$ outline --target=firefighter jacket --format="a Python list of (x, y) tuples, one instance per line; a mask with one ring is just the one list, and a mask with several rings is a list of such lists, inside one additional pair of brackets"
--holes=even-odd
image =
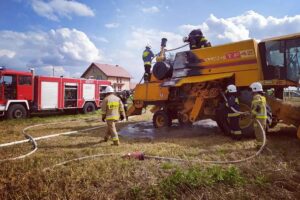
[(102, 115), (104, 115), (106, 116), (106, 120), (119, 120), (120, 116), (120, 115), (124, 115), (124, 117), (125, 117), (123, 104), (119, 97), (118, 97), (113, 94), (111, 94), (107, 96), (102, 102), (101, 111), (102, 109)]
[(231, 108), (231, 107), (238, 111), (240, 110), (239, 102), (238, 98), (234, 95), (230, 95), (227, 99), (228, 103), (227, 101), (226, 105), (228, 112), (228, 117), (237, 117), (241, 114), (234, 112)]
[(150, 48), (146, 48), (143, 53), (143, 60), (145, 65), (151, 65), (151, 62), (154, 57), (154, 55), (152, 51), (151, 52)]
[(251, 108), (252, 110), (252, 114), (256, 116), (257, 119), (267, 119), (267, 113), (266, 102), (266, 98), (260, 94), (255, 94), (253, 97)]

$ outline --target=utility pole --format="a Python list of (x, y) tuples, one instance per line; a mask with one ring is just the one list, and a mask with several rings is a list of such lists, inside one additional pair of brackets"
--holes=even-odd
[(52, 67), (53, 69), (53, 78), (54, 76), (55, 70), (53, 65)]

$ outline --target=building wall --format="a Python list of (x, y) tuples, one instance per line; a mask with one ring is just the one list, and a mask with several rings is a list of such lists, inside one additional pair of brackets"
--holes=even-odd
[[(112, 86), (116, 86), (114, 87), (116, 91), (129, 90), (130, 90), (130, 80), (129, 78), (115, 77), (108, 77), (107, 81), (108, 79), (110, 82), (111, 80)], [(123, 85), (116, 84), (114, 83), (120, 83)], [(119, 86), (122, 88), (117, 87)]]
[(103, 80), (107, 80), (107, 77), (101, 70), (100, 71), (98, 67), (94, 66), (92, 66), (86, 73), (84, 77), (84, 78), (88, 79), (89, 77), (93, 76), (94, 79)]
[[(130, 78), (114, 77), (107, 77), (98, 67), (94, 66), (92, 66), (86, 73), (84, 76), (84, 78), (88, 79), (89, 77), (93, 76), (94, 79), (102, 80), (106, 80), (111, 81), (113, 87), (115, 86), (115, 90), (118, 91), (126, 90), (130, 90)], [(120, 85), (116, 84), (116, 86), (115, 83), (121, 83), (124, 85)], [(121, 88), (117, 87), (120, 86)]]

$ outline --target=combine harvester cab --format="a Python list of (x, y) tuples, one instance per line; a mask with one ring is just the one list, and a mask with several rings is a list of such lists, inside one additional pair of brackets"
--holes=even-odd
[[(291, 64), (284, 59), (283, 66), (271, 65), (277, 62), (277, 56), (273, 56), (278, 52), (287, 52), (287, 50), (275, 48), (279, 47), (278, 42), (284, 44), (289, 42), (289, 36), (272, 40), (267, 40), (258, 44), (255, 40), (248, 40), (222, 45), (181, 52), (176, 54), (174, 62), (157, 62), (153, 67), (151, 81), (147, 83), (138, 84), (135, 89), (133, 105), (128, 111), (128, 115), (137, 115), (142, 113), (142, 109), (148, 106), (153, 106), (152, 111), (154, 114), (153, 119), (153, 123), (156, 128), (171, 126), (173, 119), (177, 119), (182, 126), (189, 126), (194, 122), (201, 119), (212, 119), (216, 121), (221, 129), (225, 134), (230, 134), (225, 104), (221, 94), (226, 88), (227, 84), (235, 84), (238, 88), (241, 111), (246, 111), (251, 109), (252, 94), (248, 86), (254, 82), (259, 81), (263, 84), (265, 89), (274, 89), (276, 97), (282, 98), (283, 88), (297, 85), (299, 78), (300, 67), (299, 65), (293, 65), (293, 73), (289, 67)], [(253, 136), (253, 121), (250, 116), (240, 116), (240, 126), (244, 135)], [(272, 116), (272, 107), (268, 107), (268, 123), (269, 127), (274, 126), (280, 118), (275, 112)], [(300, 33), (291, 48), (300, 49)], [(300, 122), (300, 114), (298, 118)], [(282, 55), (286, 57), (289, 55)]]

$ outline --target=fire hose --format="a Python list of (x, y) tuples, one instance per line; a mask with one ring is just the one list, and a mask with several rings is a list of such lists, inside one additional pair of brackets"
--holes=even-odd
[[(0, 144), (0, 148), (3, 147), (19, 144), (27, 142), (32, 142), (34, 149), (30, 152), (26, 154), (17, 157), (0, 160), (0, 162), (7, 161), (15, 160), (24, 158), (34, 153), (38, 149), (36, 141), (39, 140), (51, 138), (63, 135), (67, 135), (94, 130), (106, 126), (104, 125), (90, 128), (81, 130), (73, 131), (66, 132), (48, 135), (34, 138), (25, 132), (32, 128), (42, 126), (51, 125), (63, 123), (70, 122), (70, 121), (58, 122), (56, 123), (40, 124), (29, 126), (23, 129), (22, 134), (23, 132), (24, 136), (30, 139), (13, 142), (2, 144)], [(260, 154), (263, 150), (266, 144), (266, 136), (265, 131), (263, 127), (259, 121), (255, 119), (259, 126), (262, 132), (263, 136), (263, 143), (259, 150), (254, 154), (248, 157), (242, 159), (236, 160), (227, 160), (223, 161), (215, 160), (217, 161), (211, 160), (212, 161), (207, 160), (193, 159), (185, 159), (168, 157), (145, 155), (142, 153), (138, 157), (138, 159), (143, 158), (153, 159), (174, 162), (192, 162), (197, 163), (220, 164), (234, 164), (244, 162), (254, 158)], [(119, 155), (123, 155), (131, 158), (131, 154), (121, 153), (108, 153), (106, 154), (99, 154), (81, 157), (66, 161), (56, 164), (50, 168), (45, 168), (45, 170), (64, 165), (71, 162), (83, 160), (100, 157), (112, 156)], [(79, 121), (77, 120), (70, 120), (73, 121)]]

